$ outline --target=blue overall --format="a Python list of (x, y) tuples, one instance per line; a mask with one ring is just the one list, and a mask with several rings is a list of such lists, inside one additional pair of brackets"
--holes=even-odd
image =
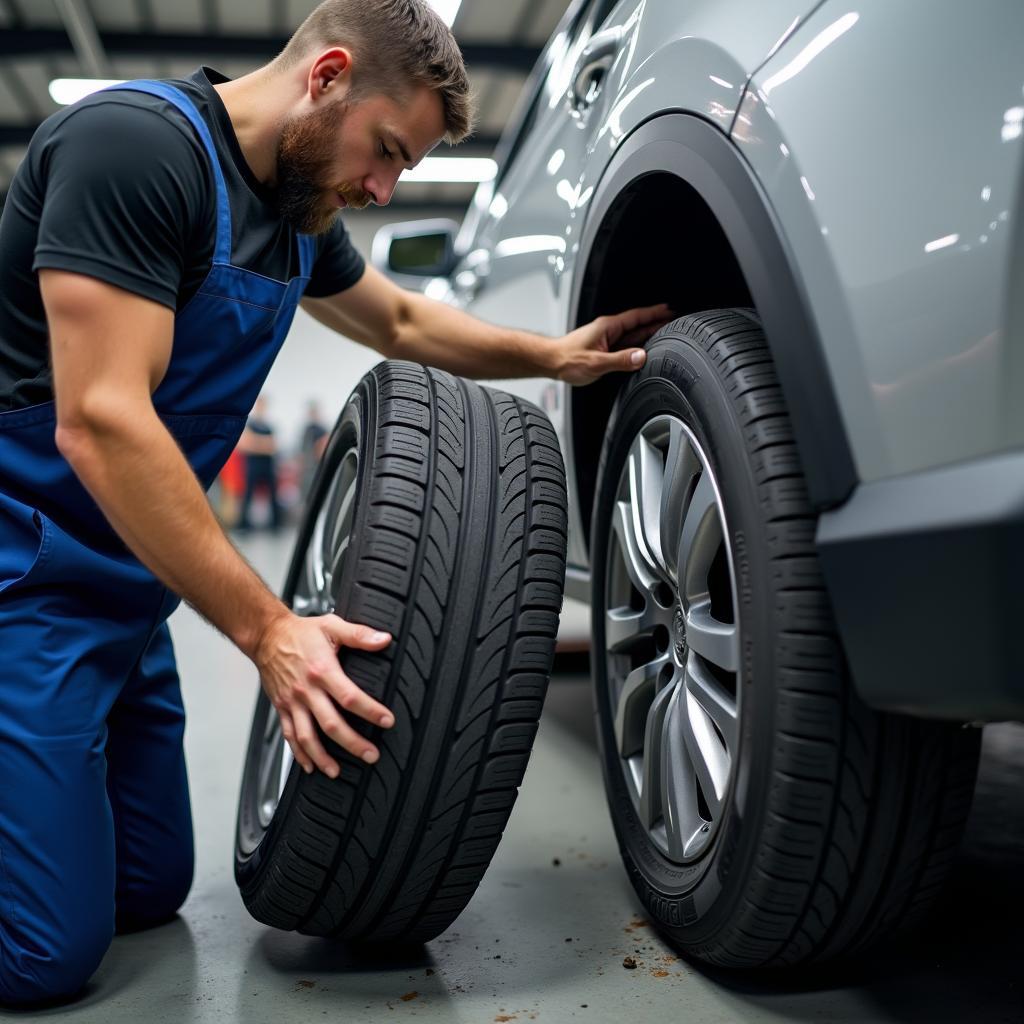
[[(191, 815), (183, 748), (184, 712), (166, 619), (179, 600), (130, 554), (55, 447), (55, 415), (53, 402), (0, 414), (0, 1002), (19, 1003), (71, 994), (88, 981), (108, 947), (116, 927), (138, 927), (171, 916), (185, 899), (194, 872)], [(315, 258), (315, 239), (298, 234), (300, 275), (282, 283), (231, 264), (231, 215), (224, 177), (209, 129), (186, 94), (162, 82), (139, 81), (116, 86), (162, 97), (185, 115), (207, 151), (216, 184), (215, 253), (210, 272), (197, 293), (177, 315), (169, 368), (153, 396), (154, 407), (205, 488), (209, 487), (237, 442), (251, 408), (288, 330)]]

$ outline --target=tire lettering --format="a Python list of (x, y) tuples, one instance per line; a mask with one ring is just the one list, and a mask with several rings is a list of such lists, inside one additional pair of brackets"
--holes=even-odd
[(691, 925), (697, 921), (699, 916), (692, 896), (687, 896), (676, 900), (667, 898), (657, 893), (648, 886), (645, 902), (652, 915), (660, 921), (675, 927), (682, 927)]

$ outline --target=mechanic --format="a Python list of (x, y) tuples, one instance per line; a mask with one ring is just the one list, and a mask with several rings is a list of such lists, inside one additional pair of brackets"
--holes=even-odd
[(316, 8), (273, 62), (233, 82), (205, 67), (184, 80), (131, 82), (100, 92), (53, 116), (37, 131), (9, 192), (0, 229), (0, 1002), (19, 1004), (75, 994), (95, 971), (115, 932), (166, 921), (184, 901), (193, 875), (192, 823), (182, 743), (184, 715), (166, 618), (183, 597), (254, 662), (296, 759), (305, 771), (340, 772), (316, 729), (371, 764), (379, 752), (346, 723), (340, 708), (387, 729), (394, 716), (345, 677), (336, 656), (341, 645), (379, 651), (391, 638), (333, 615), (299, 618), (273, 594), (227, 540), (203, 495), (234, 446), (299, 304), (329, 326), (391, 358), (411, 359), (474, 377), (551, 376), (577, 385), (643, 364), (641, 344), (669, 315), (664, 305), (602, 317), (557, 340), (493, 326), (392, 283), (357, 256), (338, 217), (340, 208), (387, 204), (403, 169), (413, 167), (443, 139), (456, 143), (470, 131), (467, 73), (451, 33), (424, 0), (329, 0)]

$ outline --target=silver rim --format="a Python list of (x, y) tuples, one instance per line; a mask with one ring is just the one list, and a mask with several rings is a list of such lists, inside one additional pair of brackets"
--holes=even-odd
[(722, 820), (734, 772), (739, 731), (739, 633), (734, 570), (719, 487), (704, 451), (689, 428), (675, 416), (659, 416), (646, 424), (634, 440), (618, 483), (607, 556), (605, 627), (609, 690), (617, 749), (636, 811), (656, 846), (673, 862), (688, 864), (706, 852)]
[[(354, 446), (345, 453), (332, 481), (327, 495), (319, 510), (306, 549), (302, 568), (292, 601), (292, 608), (298, 615), (313, 616), (331, 613), (334, 608), (337, 581), (340, 577), (350, 538), (354, 513), (358, 470), (358, 450)], [(279, 717), (271, 706), (267, 713), (258, 771), (258, 815), (261, 826), (266, 829), (272, 820), (291, 771), (293, 755), (281, 732)]]

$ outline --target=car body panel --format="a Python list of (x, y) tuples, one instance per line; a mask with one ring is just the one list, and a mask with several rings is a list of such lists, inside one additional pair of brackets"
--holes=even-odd
[[(510, 160), (495, 182), (480, 186), (458, 242), (465, 254), (447, 299), (488, 321), (556, 336), (576, 325), (571, 303), (579, 240), (595, 185), (621, 142), (639, 125), (661, 111), (694, 110), (727, 133), (749, 75), (791, 34), (814, 4), (808, 0), (787, 0), (755, 9), (740, 0), (698, 0), (678, 6), (639, 0), (622, 0), (599, 25), (586, 20), (594, 5), (572, 4), (540, 62), (551, 70), (531, 87), (540, 91), (538, 110), (529, 132), (529, 143)], [(593, 31), (619, 27), (622, 33), (620, 46), (594, 103), (581, 112), (574, 110), (569, 94), (575, 68)], [(573, 479), (565, 390), (544, 381), (510, 381), (501, 384), (543, 406), (553, 419)], [(579, 505), (573, 497), (570, 510), (570, 565), (586, 567), (587, 559)]]
[(1024, 7), (1013, 0), (979, 6), (929, 0), (871, 1), (850, 6), (828, 0), (754, 76), (737, 118), (732, 136), (764, 186), (786, 232), (822, 339), (860, 479), (870, 481), (995, 453), (1024, 445), (1024, 366), (1020, 280), (1011, 276), (1014, 247), (1019, 251), (1024, 101)]

